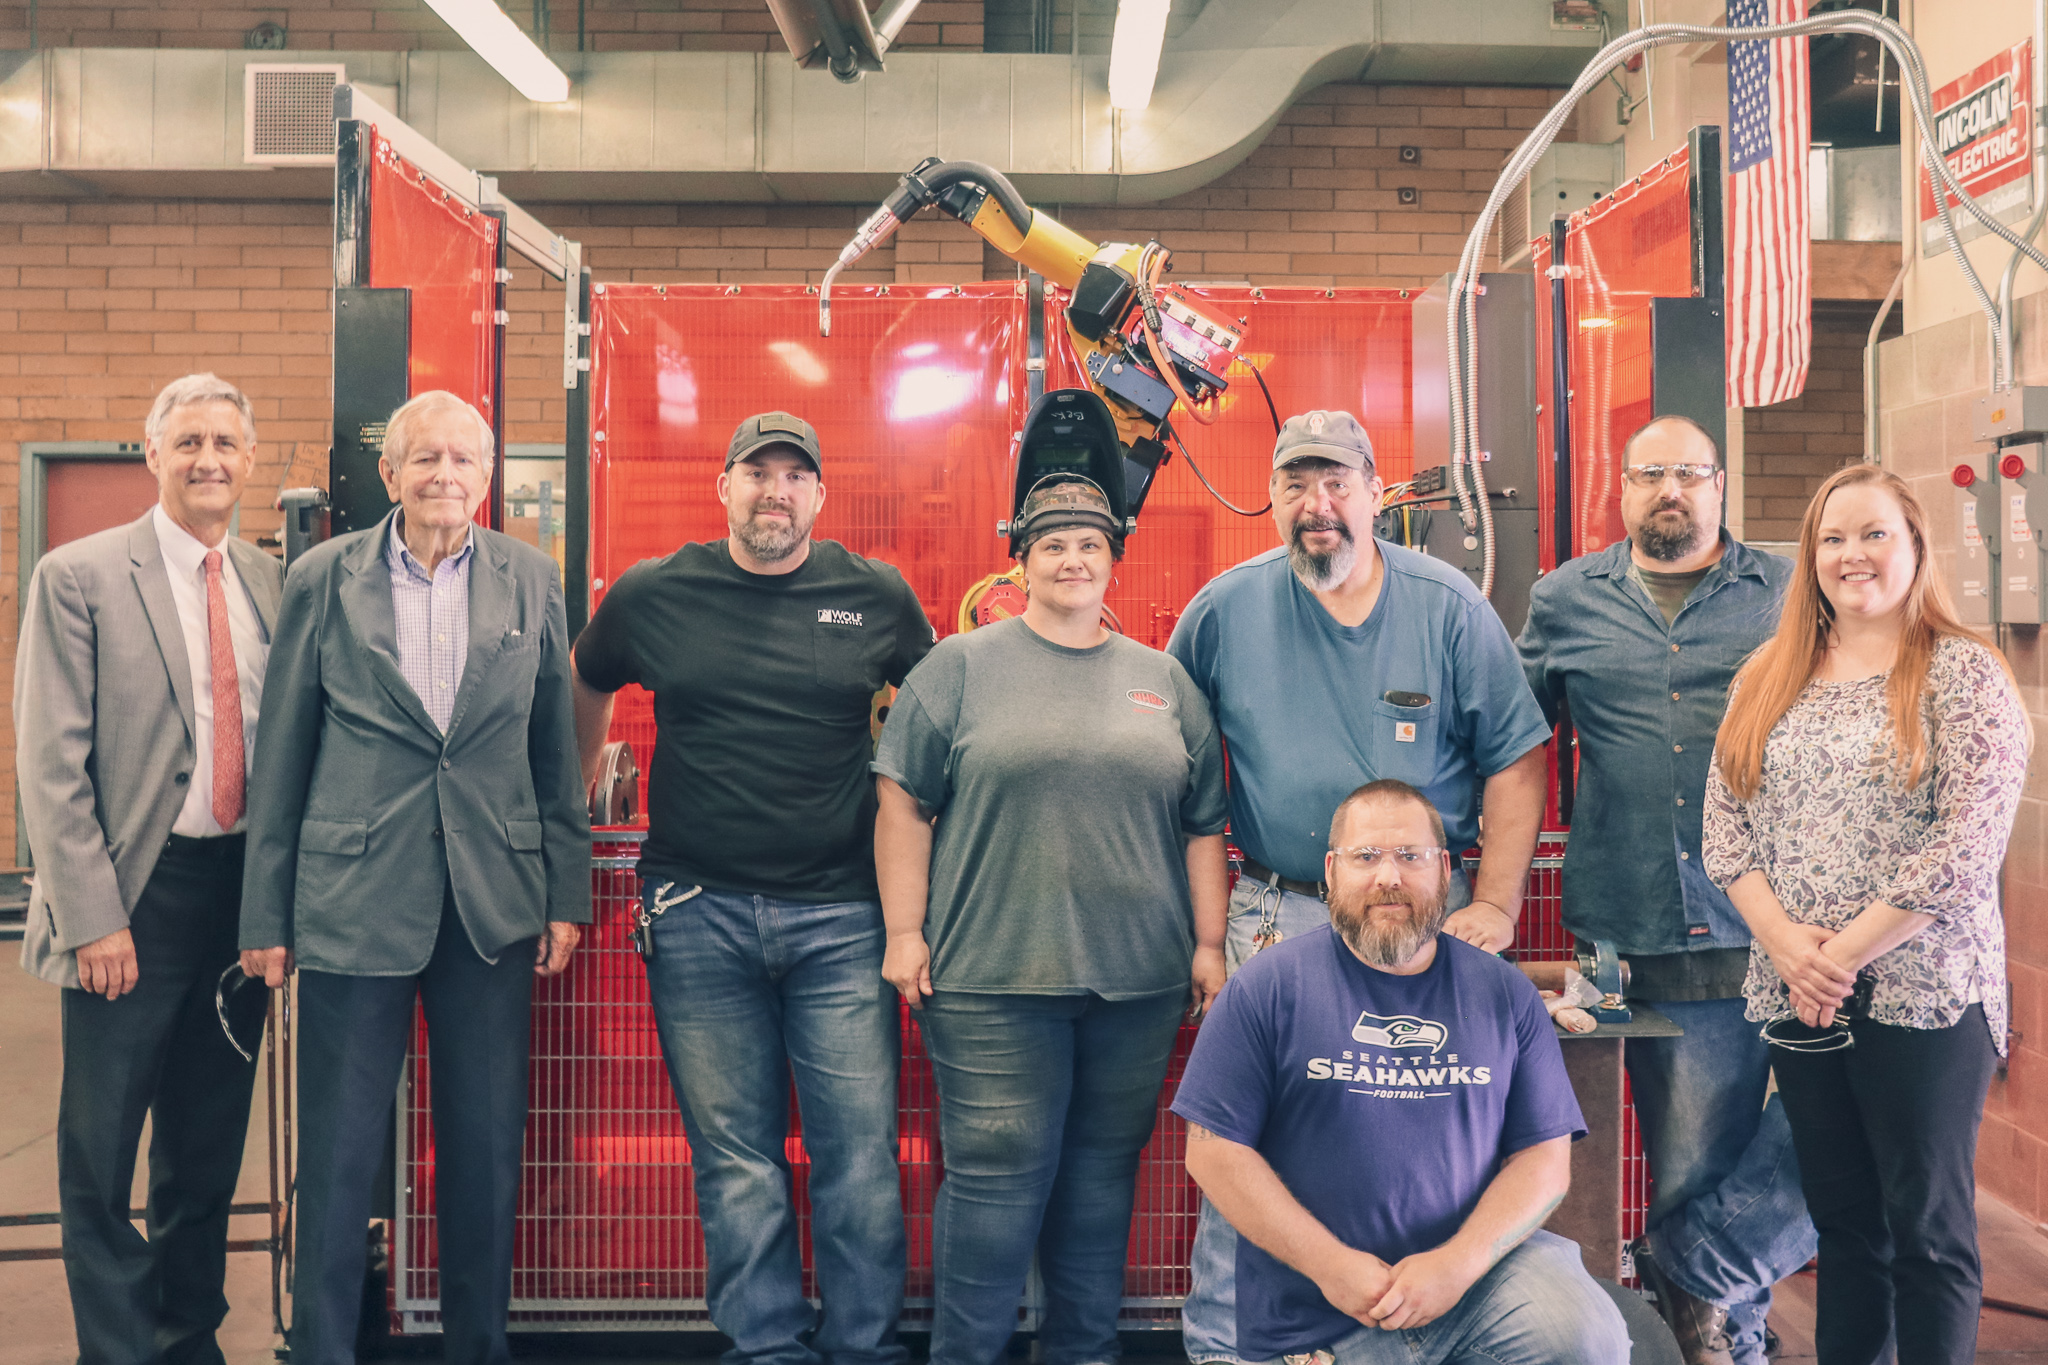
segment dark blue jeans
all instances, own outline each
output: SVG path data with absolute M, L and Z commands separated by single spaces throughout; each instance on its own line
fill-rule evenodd
M 1818 1239 L 1806 1210 L 1790 1126 L 1780 1100 L 1765 1101 L 1772 1059 L 1755 1023 L 1745 1020 L 1743 999 L 1658 1003 L 1654 1006 L 1686 1030 L 1680 1038 L 1631 1039 L 1624 1050 L 1634 1101 L 1655 1186 L 1648 1221 L 1652 1252 L 1663 1271 L 1690 1294 L 1729 1309 L 1732 1352 L 1738 1365 L 1764 1365 L 1764 1328 L 1773 1286 L 1812 1259 Z
M 990 1365 L 1004 1359 L 1035 1245 L 1046 1299 L 1039 1337 L 1041 1365 L 1094 1365 L 1119 1358 L 1116 1332 L 1138 1161 L 1155 1125 L 1159 1095 L 1187 1001 L 1185 992 L 1114 1003 L 1093 995 L 1006 995 L 939 991 L 924 1006 L 920 1022 L 937 1081 L 945 1172 L 934 1210 L 935 1315 L 930 1356 L 933 1365 Z
M 897 997 L 880 975 L 885 940 L 880 905 L 872 901 L 814 904 L 707 890 L 654 920 L 656 954 L 647 971 L 664 1053 L 690 1145 L 694 1184 L 707 1245 L 707 1296 L 712 1323 L 735 1343 L 726 1365 L 901 1365 L 907 1354 L 896 1340 L 905 1272 L 905 1240 L 896 1149 L 897 1073 L 900 1046 Z M 813 1260 L 823 1311 L 816 1314 L 803 1293 L 799 1239 L 786 1149 L 792 1076 L 803 1118 L 803 1144 L 809 1155 Z M 651 880 L 642 887 L 647 899 L 670 884 Z

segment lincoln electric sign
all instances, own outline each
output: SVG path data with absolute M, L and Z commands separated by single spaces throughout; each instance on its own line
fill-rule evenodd
M 2002 52 L 1963 77 L 1934 91 L 1934 136 L 1939 153 L 1961 186 L 2003 223 L 2022 221 L 2032 210 L 2031 43 L 2024 42 Z M 1923 169 L 1919 185 L 1919 217 L 1923 254 L 1930 256 L 1947 249 L 1929 176 Z M 1952 195 L 1948 201 L 1960 237 L 1967 241 L 1988 231 L 1958 210 Z

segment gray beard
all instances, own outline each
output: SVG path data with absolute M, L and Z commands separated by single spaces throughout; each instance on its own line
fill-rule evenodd
M 1339 524 L 1335 527 L 1342 539 L 1340 545 L 1328 554 L 1318 554 L 1306 549 L 1302 541 L 1303 532 L 1298 526 L 1291 535 L 1288 554 L 1291 568 L 1300 581 L 1312 591 L 1329 591 L 1344 583 L 1357 564 L 1357 547 L 1348 527 Z
M 790 556 L 809 538 L 810 523 L 799 525 L 793 521 L 784 529 L 757 522 L 751 515 L 746 521 L 730 523 L 731 534 L 754 559 L 763 563 L 778 563 Z
M 1375 924 L 1364 891 L 1330 901 L 1333 924 L 1342 938 L 1363 961 L 1375 966 L 1389 968 L 1408 962 L 1440 931 L 1446 912 L 1447 887 L 1441 885 L 1433 898 L 1425 904 L 1409 899 L 1410 914 L 1398 924 Z
M 1702 549 L 1702 528 L 1688 508 L 1658 509 L 1636 534 L 1635 545 L 1649 558 L 1668 563 L 1682 560 Z M 1655 518 L 1664 510 L 1678 510 L 1682 517 L 1682 529 L 1666 532 L 1656 529 Z

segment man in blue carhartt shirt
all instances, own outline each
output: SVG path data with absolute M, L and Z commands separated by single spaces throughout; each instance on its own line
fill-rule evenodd
M 1231 833 L 1245 858 L 1231 901 L 1225 964 L 1233 970 L 1261 948 L 1329 922 L 1320 891 L 1329 815 L 1354 788 L 1378 778 L 1398 778 L 1421 790 L 1442 814 L 1452 855 L 1445 932 L 1489 952 L 1509 946 L 1541 819 L 1547 727 L 1502 622 L 1461 571 L 1420 553 L 1374 540 L 1372 529 L 1384 493 L 1366 431 L 1350 413 L 1318 410 L 1291 417 L 1276 440 L 1270 490 L 1281 546 L 1224 572 L 1198 592 L 1167 644 L 1208 698 L 1229 749 Z M 1254 1361 L 1235 1345 L 1234 1232 L 1205 1202 L 1192 1255 L 1192 1286 L 1183 1310 L 1184 1343 L 1195 1365 Z M 1477 875 L 1468 883 L 1455 855 L 1477 842 L 1482 799 L 1487 834 Z
M 1630 1349 L 1620 1312 L 1585 1270 L 1577 1245 L 1539 1229 L 1569 1188 L 1569 1144 L 1585 1131 L 1549 1017 L 1533 986 L 1518 970 L 1440 930 L 1451 863 L 1439 815 L 1413 786 L 1383 779 L 1355 791 L 1334 814 L 1325 864 L 1332 924 L 1293 937 L 1250 961 L 1224 988 L 1203 1026 L 1172 1107 L 1190 1124 L 1186 1168 L 1238 1231 L 1236 1350 L 1254 1360 L 1329 1352 L 1336 1365 L 1425 1365 L 1484 1360 L 1526 1365 L 1622 1365 Z
M 1740 544 L 1720 527 L 1725 476 L 1712 437 L 1687 418 L 1665 416 L 1646 425 L 1625 445 L 1621 511 L 1627 540 L 1567 562 L 1537 582 L 1519 647 L 1537 697 L 1553 720 L 1566 711 L 1578 734 L 1578 790 L 1564 872 L 1564 922 L 1577 937 L 1614 941 L 1633 969 L 1631 990 L 1684 1027 L 1682 1038 L 1632 1040 L 1625 1058 L 1655 1186 L 1646 1242 L 1636 1259 L 1690 1365 L 1765 1365 L 1764 1324 L 1774 1283 L 1806 1263 L 1816 1246 L 1781 1102 L 1766 1103 L 1770 1050 L 1742 1015 L 1751 936 L 1739 915 L 1700 865 L 1703 792 L 1730 681 L 1740 665 L 1775 630 L 1790 563 Z

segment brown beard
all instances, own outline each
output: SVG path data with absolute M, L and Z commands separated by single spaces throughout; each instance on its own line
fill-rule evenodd
M 808 539 L 815 517 L 809 522 L 801 522 L 796 518 L 794 509 L 785 508 L 791 512 L 792 521 L 786 529 L 775 528 L 768 524 L 756 521 L 753 511 L 742 521 L 729 519 L 729 530 L 752 557 L 764 563 L 780 563 Z
M 1440 880 L 1433 896 L 1423 901 L 1406 888 L 1390 891 L 1363 889 L 1341 892 L 1332 887 L 1329 902 L 1333 926 L 1361 960 L 1378 967 L 1394 967 L 1410 961 L 1439 932 L 1446 917 L 1447 887 Z M 1389 914 L 1374 918 L 1375 906 L 1406 905 L 1407 913 L 1396 920 Z

